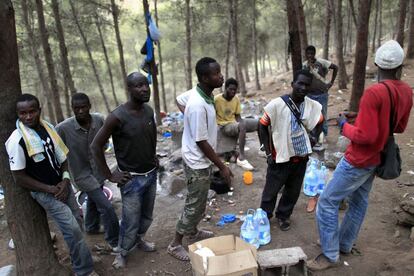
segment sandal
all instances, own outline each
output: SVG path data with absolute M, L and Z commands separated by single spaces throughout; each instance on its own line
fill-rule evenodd
M 212 231 L 204 230 L 198 230 L 198 231 L 195 235 L 189 236 L 189 240 L 193 242 L 202 240 L 214 237 L 214 233 Z
M 315 197 L 311 197 L 308 202 L 306 210 L 309 214 L 310 213 L 314 212 L 315 209 L 318 201 L 318 199 L 315 195 Z
M 190 259 L 188 253 L 181 244 L 176 246 L 173 246 L 170 244 L 167 249 L 167 253 L 179 260 L 184 261 L 189 261 Z

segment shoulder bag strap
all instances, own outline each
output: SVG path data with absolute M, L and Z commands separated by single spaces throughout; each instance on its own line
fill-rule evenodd
M 300 112 L 296 105 L 294 104 L 289 95 L 285 95 L 281 97 L 282 99 L 289 108 L 295 117 L 297 121 L 298 124 L 304 126 L 303 123 L 300 118 Z
M 385 82 L 381 82 L 387 89 L 389 95 L 390 101 L 390 111 L 389 128 L 389 136 L 392 136 L 394 132 L 394 120 L 395 116 L 393 100 L 390 88 L 389 87 Z

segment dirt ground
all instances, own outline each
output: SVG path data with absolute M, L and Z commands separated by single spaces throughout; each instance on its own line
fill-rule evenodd
M 370 196 L 369 208 L 356 245 L 363 255 L 342 257 L 342 266 L 312 275 L 414 275 L 414 242 L 409 239 L 411 229 L 397 225 L 393 210 L 403 195 L 408 192 L 414 192 L 414 186 L 404 185 L 414 183 L 414 176 L 406 172 L 414 169 L 414 113 L 412 112 L 408 128 L 404 134 L 396 136 L 400 146 L 403 160 L 403 173 L 397 180 L 387 181 L 375 179 Z M 154 221 L 147 235 L 148 240 L 156 242 L 158 250 L 153 253 L 146 253 L 136 250 L 132 252 L 128 258 L 127 268 L 119 271 L 114 270 L 111 266 L 113 256 L 101 255 L 102 260 L 96 264 L 96 271 L 102 275 L 191 275 L 191 264 L 176 260 L 167 254 L 166 249 L 174 234 L 176 221 L 182 210 L 185 197 L 158 194 L 156 201 Z M 229 213 L 239 214 L 250 208 L 257 208 L 260 203 L 261 193 L 264 185 L 267 165 L 265 159 L 258 154 L 258 139 L 255 133 L 248 134 L 247 146 L 251 149 L 246 153 L 248 159 L 255 167 L 253 185 L 245 186 L 242 181 L 242 170 L 234 164 L 229 164 L 235 176 L 234 181 L 235 191 L 232 197 L 217 195 L 217 208 L 207 208 L 207 214 L 213 215 L 209 222 L 201 222 L 200 227 L 214 231 L 218 235 L 232 234 L 239 235 L 241 223 L 240 221 L 220 227 L 216 226 L 221 214 Z M 260 248 L 262 250 L 297 246 L 301 246 L 310 259 L 321 251 L 315 243 L 318 238 L 314 215 L 306 212 L 307 197 L 302 193 L 291 218 L 292 222 L 291 230 L 284 232 L 280 231 L 275 221 L 271 219 L 271 228 L 272 240 L 270 244 Z M 262 81 L 263 91 L 260 96 L 269 99 L 279 96 L 289 89 L 290 73 L 276 77 L 268 77 Z M 0 267 L 15 262 L 14 253 L 6 248 L 10 236 L 5 224 L 4 211 L 0 210 Z M 350 96 L 350 89 L 339 92 L 335 85 L 330 91 L 329 118 L 335 118 L 336 114 L 347 107 Z M 328 150 L 335 151 L 338 132 L 333 119 L 330 123 L 328 142 Z M 414 67 L 411 62 L 405 66 L 403 79 L 414 87 Z M 58 235 L 58 254 L 65 263 L 69 262 L 62 237 Z M 103 241 L 103 236 L 86 236 L 91 249 L 95 243 Z M 365 81 L 367 86 L 374 83 L 372 76 Z M 114 203 L 119 207 L 120 201 Z M 228 203 L 229 198 L 234 204 Z M 294 271 L 291 275 L 296 275 Z

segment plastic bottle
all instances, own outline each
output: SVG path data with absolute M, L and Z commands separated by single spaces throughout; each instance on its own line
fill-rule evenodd
M 256 211 L 254 218 L 255 223 L 258 225 L 259 237 L 259 244 L 261 245 L 265 245 L 269 243 L 271 241 L 270 224 L 269 220 L 266 213 L 263 209 L 259 208 Z
M 305 195 L 312 197 L 316 196 L 317 195 L 317 191 L 318 179 L 319 178 L 317 165 L 318 161 L 316 159 L 312 159 L 309 167 L 308 168 L 304 178 L 304 186 L 303 188 Z
M 326 171 L 326 167 L 323 163 L 321 166 L 321 169 L 319 171 L 318 183 L 317 190 L 317 194 L 321 195 L 325 187 L 326 183 L 326 178 L 327 174 Z
M 259 243 L 259 232 L 258 225 L 255 223 L 254 218 L 254 211 L 253 209 L 249 209 L 245 220 L 241 227 L 240 235 L 241 239 L 250 244 L 251 244 L 257 248 L 259 248 L 260 244 Z
M 83 202 L 81 207 L 82 211 L 82 215 L 84 219 L 85 219 L 87 211 L 87 200 L 88 200 L 86 196 L 84 201 L 85 202 Z
M 244 171 L 243 176 L 243 180 L 246 185 L 249 185 L 253 183 L 253 173 L 250 171 Z

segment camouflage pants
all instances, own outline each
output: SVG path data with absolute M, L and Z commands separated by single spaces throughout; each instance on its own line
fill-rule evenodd
M 196 170 L 191 168 L 184 164 L 184 169 L 187 185 L 188 192 L 183 212 L 180 218 L 177 223 L 176 230 L 179 234 L 184 235 L 192 235 L 197 233 L 197 226 L 201 220 L 203 216 L 206 206 L 208 194 L 208 191 L 210 187 L 210 178 L 211 168 L 201 169 Z

